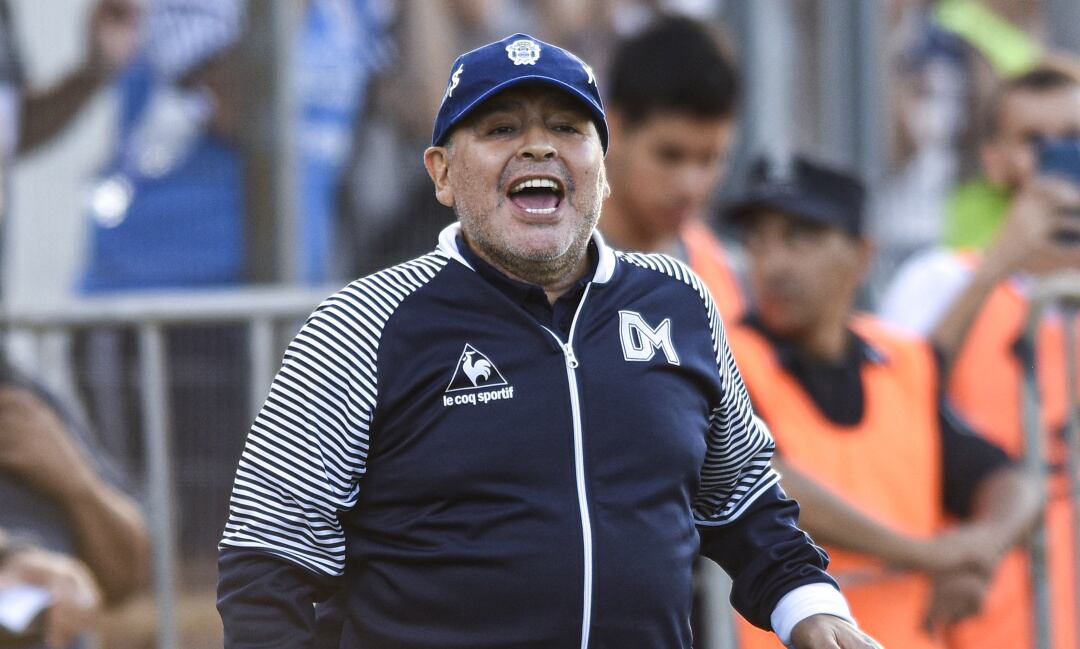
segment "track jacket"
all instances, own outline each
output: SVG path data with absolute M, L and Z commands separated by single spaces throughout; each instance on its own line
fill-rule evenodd
M 315 647 L 312 601 L 333 594 L 339 615 L 326 646 L 347 648 L 684 649 L 690 648 L 691 565 L 699 551 L 720 563 L 734 578 L 733 603 L 759 627 L 789 626 L 807 612 L 847 613 L 825 569 L 826 556 L 796 526 L 798 506 L 783 496 L 769 463 L 773 440 L 752 411 L 711 299 L 697 276 L 667 256 L 615 253 L 596 235 L 590 245 L 593 273 L 555 304 L 555 317 L 547 322 L 520 306 L 504 285 L 511 282 L 466 248 L 456 224 L 443 231 L 437 251 L 354 282 L 321 304 L 291 344 L 241 457 L 221 551 L 219 601 L 228 648 Z

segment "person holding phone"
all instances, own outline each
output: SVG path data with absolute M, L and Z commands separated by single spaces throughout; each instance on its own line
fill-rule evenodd
M 104 598 L 88 566 L 78 559 L 69 555 L 48 551 L 36 545 L 18 540 L 0 528 L 0 647 L 32 647 L 40 640 L 51 649 L 63 649 L 70 646 L 77 636 L 91 629 L 103 609 Z
M 990 119 L 981 151 L 986 193 L 995 199 L 968 202 L 968 213 L 958 213 L 959 222 L 996 224 L 982 247 L 939 249 L 920 254 L 901 267 L 879 306 L 884 319 L 929 337 L 941 356 L 942 382 L 960 413 L 980 432 L 1017 458 L 1023 451 L 1021 388 L 1023 366 L 1037 362 L 1051 465 L 1059 467 L 1064 456 L 1062 436 L 1067 406 L 1063 320 L 1053 316 L 1044 323 L 1034 350 L 1021 344 L 1028 303 L 1028 288 L 1038 277 L 1080 267 L 1080 73 L 1076 64 L 1050 61 L 1001 85 L 988 112 Z M 954 629 L 957 648 L 1031 648 L 1033 641 L 1030 585 L 1025 555 L 1016 551 L 999 570 L 981 616 Z M 1060 469 L 1048 485 L 1047 525 L 1050 534 L 1054 649 L 1077 646 L 1073 599 L 1074 561 L 1067 503 Z

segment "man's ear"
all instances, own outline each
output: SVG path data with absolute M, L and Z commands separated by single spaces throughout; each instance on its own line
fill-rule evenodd
M 425 167 L 435 186 L 435 196 L 442 205 L 453 208 L 454 204 L 454 196 L 449 180 L 449 171 L 450 153 L 446 147 L 436 146 L 425 149 L 423 158 Z

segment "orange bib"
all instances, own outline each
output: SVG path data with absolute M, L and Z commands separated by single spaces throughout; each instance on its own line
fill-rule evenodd
M 681 227 L 680 236 L 687 253 L 687 263 L 702 280 L 711 293 L 722 318 L 725 323 L 735 321 L 743 314 L 744 302 L 741 289 L 720 242 L 706 224 L 698 219 L 690 219 Z
M 951 400 L 975 429 L 1016 458 L 1024 456 L 1023 409 L 1022 401 L 1023 365 L 1014 347 L 1022 335 L 1029 303 L 1014 282 L 1006 281 L 996 287 L 977 316 L 959 354 L 947 389 Z M 982 614 L 954 629 L 951 645 L 956 649 L 1023 649 L 1033 647 L 1030 570 L 1025 551 L 1017 550 L 1010 554 L 996 577 Z M 1073 649 L 1076 645 L 1073 600 L 1074 561 L 1072 555 L 1071 515 L 1064 497 L 1066 489 L 1064 475 L 1058 474 L 1048 485 L 1051 496 L 1047 513 L 1054 649 Z M 1040 328 L 1036 345 L 1039 391 L 1041 395 L 1048 461 L 1061 465 L 1066 449 L 1058 433 L 1064 424 L 1067 405 L 1063 322 L 1047 319 Z M 963 255 L 964 262 L 974 269 L 980 261 L 973 255 Z
M 926 345 L 893 334 L 870 318 L 861 317 L 852 322 L 853 331 L 886 356 L 883 363 L 864 363 L 862 372 L 866 411 L 861 423 L 848 427 L 836 425 L 823 416 L 795 378 L 785 371 L 768 341 L 747 326 L 733 327 L 728 334 L 731 346 L 755 406 L 770 428 L 783 458 L 855 507 L 884 524 L 911 536 L 930 537 L 942 527 L 944 517 L 941 494 L 941 445 L 936 394 L 936 372 L 931 354 Z M 838 580 L 861 627 L 886 646 L 904 649 L 940 649 L 945 643 L 922 632 L 921 623 L 929 605 L 930 584 L 922 575 L 893 572 L 874 558 L 827 547 L 831 558 L 830 573 Z M 778 639 L 743 622 L 740 631 L 740 649 L 780 648 Z

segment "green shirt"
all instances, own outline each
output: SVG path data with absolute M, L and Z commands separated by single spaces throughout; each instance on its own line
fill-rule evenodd
M 954 191 L 947 204 L 944 241 L 947 246 L 954 249 L 984 249 L 991 243 L 1008 210 L 1011 200 L 1008 192 L 991 184 L 984 179 L 978 179 L 960 186 Z

